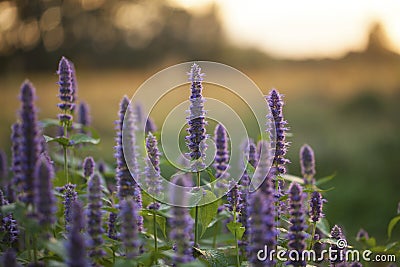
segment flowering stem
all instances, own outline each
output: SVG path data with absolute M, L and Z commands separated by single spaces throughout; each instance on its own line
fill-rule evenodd
M 195 210 L 195 223 L 194 228 L 195 226 L 194 233 L 195 237 L 194 244 L 195 247 L 198 247 L 198 243 L 199 239 L 198 234 L 198 225 L 199 211 L 199 207 L 200 206 L 196 205 Z M 200 186 L 200 172 L 197 172 L 197 187 L 199 190 Z
M 68 184 L 69 183 L 68 172 L 68 162 L 67 151 L 67 147 L 65 146 L 63 146 L 64 162 L 64 175 L 66 179 L 66 183 Z
M 33 258 L 34 263 L 37 263 L 37 248 L 36 243 L 37 237 L 36 239 L 35 235 L 32 235 L 32 240 L 31 238 L 32 242 Z
M 154 263 L 157 264 L 158 251 L 158 247 L 157 232 L 156 215 L 156 211 L 157 210 L 153 209 L 153 221 L 154 237 Z
M 237 237 L 237 229 L 235 228 L 234 238 L 235 240 L 236 257 L 236 266 L 239 267 L 240 267 L 240 266 L 239 249 Z M 233 215 L 234 213 L 233 222 L 237 223 L 236 222 L 237 218 L 236 205 L 234 205 L 233 209 L 234 211 Z
M 316 230 L 316 222 L 313 222 L 312 229 L 311 239 L 310 243 L 310 247 L 309 249 L 311 250 L 313 246 L 314 242 L 314 238 Z

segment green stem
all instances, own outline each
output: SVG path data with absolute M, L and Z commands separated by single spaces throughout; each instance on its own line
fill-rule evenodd
M 66 180 L 67 185 L 69 181 L 68 174 L 68 165 L 67 150 L 67 146 L 64 145 L 63 147 L 64 161 L 64 175 L 66 179 Z M 68 129 L 67 125 L 64 125 L 64 137 L 67 138 L 68 134 Z
M 66 183 L 68 184 L 69 183 L 68 172 L 68 162 L 67 151 L 67 147 L 65 146 L 63 146 L 64 158 L 64 175 L 66 179 Z
M 312 231 L 311 240 L 309 249 L 311 250 L 313 246 L 314 242 L 314 238 L 316 230 L 316 222 L 313 222 L 313 226 Z
M 217 237 L 219 229 L 219 223 L 218 221 L 215 223 L 215 227 L 213 239 L 213 247 L 215 250 L 217 243 Z
M 236 258 L 236 266 L 239 267 L 240 267 L 240 266 L 239 249 L 237 235 L 237 230 L 235 227 L 235 232 L 234 236 L 235 240 Z M 236 210 L 236 205 L 234 205 L 234 216 L 233 220 L 236 224 L 237 215 Z
M 34 263 L 37 263 L 37 247 L 35 235 L 33 234 L 31 238 L 32 238 L 31 241 L 32 241 L 33 257 Z
M 156 216 L 156 212 L 154 208 L 153 210 L 153 221 L 154 237 L 154 247 L 155 251 L 154 252 L 154 263 L 157 264 L 158 250 L 158 246 L 157 231 Z
M 25 249 L 27 250 L 28 254 L 28 260 L 31 261 L 32 259 L 31 248 L 30 248 L 31 246 L 30 237 L 25 231 Z
M 199 211 L 199 207 L 200 206 L 196 205 L 195 210 L 195 223 L 194 236 L 195 234 L 194 246 L 197 247 L 199 246 L 198 225 Z M 197 188 L 200 189 L 200 172 L 197 172 Z

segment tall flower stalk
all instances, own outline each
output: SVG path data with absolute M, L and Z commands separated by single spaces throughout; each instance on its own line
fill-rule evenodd
M 285 165 L 290 162 L 285 157 L 289 144 L 286 140 L 286 132 L 288 131 L 287 122 L 284 118 L 283 113 L 283 107 L 284 103 L 282 99 L 283 97 L 276 89 L 272 89 L 267 97 L 267 101 L 271 112 L 268 116 L 269 122 L 269 127 L 270 139 L 272 142 L 274 151 L 275 149 L 275 156 L 273 160 L 273 165 L 277 170 L 277 175 L 282 175 L 286 173 L 286 169 Z M 275 134 L 274 132 L 273 128 L 275 129 Z
M 82 233 L 83 229 L 84 229 L 85 223 L 82 204 L 80 201 L 73 201 L 71 204 L 71 230 L 69 231 L 67 241 L 65 246 L 67 254 L 67 266 L 72 267 L 88 267 L 90 266 L 89 262 L 87 258 L 86 249 L 86 245 L 85 240 Z
M 308 145 L 303 145 L 300 150 L 300 158 L 301 172 L 305 183 L 308 184 L 312 184 L 316 183 L 314 177 L 316 172 L 315 169 L 315 161 L 314 152 L 312 148 Z
M 128 99 L 125 95 L 120 103 L 119 118 L 116 123 L 117 135 L 116 137 L 115 156 L 117 163 L 116 171 L 117 187 L 117 195 L 120 201 L 129 198 L 133 198 L 139 208 L 142 208 L 141 190 L 135 180 L 139 174 L 139 165 L 137 161 L 138 153 L 136 145 L 136 137 L 135 133 L 136 129 L 136 119 Z M 130 160 L 129 164 L 132 168 L 132 175 L 128 168 L 128 164 L 127 160 Z M 124 140 L 125 147 L 123 144 L 123 131 L 126 136 Z M 124 151 L 124 149 L 129 149 L 129 151 Z M 127 157 L 123 156 L 125 155 L 130 155 Z M 139 228 L 143 228 L 140 224 Z
M 54 172 L 53 167 L 49 161 L 48 157 L 42 156 L 37 163 L 35 170 L 35 182 L 34 184 L 35 196 L 34 200 L 36 208 L 38 218 L 39 222 L 42 226 L 48 227 L 52 225 L 56 220 L 55 214 L 56 210 L 56 200 L 53 191 L 53 186 L 52 181 L 54 177 Z
M 25 81 L 22 86 L 20 98 L 22 105 L 20 112 L 21 121 L 20 132 L 21 140 L 18 152 L 21 158 L 21 172 L 22 196 L 21 200 L 27 204 L 34 204 L 34 176 L 36 164 L 38 162 L 41 149 L 41 136 L 37 118 L 37 111 L 34 102 L 36 98 L 35 88 L 33 86 L 29 81 Z
M 271 160 L 269 145 L 266 141 L 260 141 L 259 146 L 260 150 L 259 155 L 258 165 L 253 177 L 254 180 L 261 182 L 260 188 L 255 192 L 249 195 L 248 212 L 248 222 L 247 224 L 249 228 L 248 235 L 249 240 L 248 249 L 248 260 L 255 266 L 275 266 L 275 261 L 271 256 L 269 250 L 263 263 L 257 257 L 258 251 L 266 245 L 273 250 L 277 245 L 277 237 L 278 233 L 276 227 L 276 223 L 275 219 L 276 215 L 274 197 L 274 192 L 275 192 L 273 184 L 274 173 L 270 171 L 268 162 Z
M 292 183 L 289 189 L 290 216 L 291 224 L 287 238 L 288 238 L 288 245 L 289 249 L 293 250 L 298 252 L 298 255 L 303 255 L 303 251 L 306 249 L 305 238 L 306 238 L 305 231 L 306 227 L 305 218 L 305 213 L 303 205 L 304 199 L 304 195 L 301 187 L 296 183 Z M 295 260 L 291 259 L 288 263 L 294 266 L 306 266 L 306 263 L 304 259 L 299 259 Z
M 202 93 L 203 88 L 202 86 L 203 74 L 199 65 L 194 62 L 189 73 L 189 79 L 191 83 L 191 89 L 189 115 L 187 118 L 187 122 L 189 126 L 187 129 L 188 134 L 186 138 L 186 143 L 189 149 L 189 154 L 192 161 L 192 170 L 197 172 L 204 167 L 204 163 L 205 153 L 206 146 L 204 142 L 207 137 L 206 132 L 205 126 L 206 126 L 204 106 L 204 99 Z
M 15 219 L 14 218 L 12 213 L 4 214 L 3 213 L 2 214 L 1 207 L 8 205 L 9 203 L 8 201 L 4 195 L 3 191 L 0 188 L 0 232 L 2 235 L 2 239 L 1 241 L 8 245 L 10 247 L 14 245 L 18 240 L 19 232 L 17 223 Z
M 69 183 L 64 186 L 58 189 L 59 192 L 62 193 L 63 198 L 64 212 L 64 216 L 65 232 L 68 233 L 70 229 L 70 225 L 72 221 L 72 216 L 71 211 L 72 203 L 77 200 L 78 196 L 78 195 L 75 189 L 76 189 L 76 185 L 74 184 Z
M 17 122 L 12 125 L 11 130 L 11 141 L 12 145 L 11 149 L 12 155 L 11 168 L 12 174 L 13 172 L 12 180 L 11 180 L 14 187 L 13 189 L 16 190 L 16 194 L 20 200 L 22 197 L 23 187 L 23 183 L 22 160 L 22 143 L 21 128 L 21 124 Z
M 228 203 L 229 211 L 233 213 L 233 222 L 235 225 L 234 230 L 235 245 L 236 253 L 236 267 L 240 267 L 239 247 L 238 238 L 238 226 L 240 226 L 236 224 L 238 221 L 238 215 L 240 214 L 242 207 L 242 201 L 241 192 L 239 189 L 239 185 L 234 181 L 232 181 L 233 185 L 227 195 L 227 199 Z
M 139 240 L 139 234 L 138 221 L 140 220 L 138 212 L 139 210 L 137 204 L 132 199 L 122 200 L 120 212 L 121 226 L 121 240 L 126 252 L 126 256 L 128 259 L 132 259 L 140 254 L 140 249 L 141 243 Z
M 310 207 L 309 211 L 309 215 L 312 222 L 313 227 L 312 230 L 310 246 L 310 250 L 313 246 L 314 238 L 316 230 L 316 225 L 319 220 L 324 216 L 323 212 L 323 206 L 324 200 L 321 195 L 318 191 L 314 191 L 311 195 L 311 198 L 309 202 Z
M 282 177 L 286 172 L 286 166 L 290 161 L 285 158 L 289 144 L 286 140 L 286 134 L 288 130 L 287 123 L 283 115 L 283 105 L 284 107 L 283 96 L 275 89 L 270 91 L 267 97 L 267 101 L 270 111 L 267 117 L 268 121 L 267 126 L 267 131 L 269 135 L 271 143 L 271 147 L 274 152 L 274 155 L 270 174 L 274 183 L 275 189 L 275 196 L 277 208 L 276 220 L 278 223 L 285 203 L 280 200 L 286 192 L 283 191 L 284 183 Z
M 79 105 L 78 114 L 78 121 L 81 125 L 81 127 L 82 127 L 80 131 L 85 134 L 87 133 L 84 127 L 88 127 L 91 123 L 91 120 L 89 106 L 86 102 L 81 101 Z
M 202 93 L 203 88 L 202 86 L 203 74 L 199 65 L 193 62 L 189 75 L 189 79 L 191 83 L 191 94 L 189 100 L 190 100 L 189 115 L 187 119 L 188 126 L 187 130 L 188 134 L 186 137 L 186 143 L 189 149 L 189 155 L 192 162 L 191 167 L 192 171 L 196 172 L 197 179 L 196 183 L 198 188 L 200 188 L 200 170 L 205 167 L 204 163 L 205 155 L 205 151 L 207 147 L 204 140 L 207 138 L 205 126 L 207 124 L 205 119 L 204 100 Z M 194 228 L 195 236 L 195 246 L 198 246 L 199 238 L 198 230 L 199 212 L 199 208 L 196 204 L 195 211 L 195 224 Z
M 331 249 L 333 252 L 333 256 L 331 260 L 331 265 L 332 267 L 339 266 L 340 264 L 345 262 L 345 247 L 340 247 L 336 245 L 338 244 L 331 244 Z M 334 226 L 331 230 L 330 235 L 331 233 L 331 238 L 335 240 L 346 240 L 346 239 L 340 226 L 336 225 L 334 225 Z
M 1 148 L 0 151 L 0 185 L 2 188 L 6 188 L 8 184 L 8 170 L 7 157 L 5 153 Z
M 102 209 L 101 209 L 103 205 L 102 200 L 102 195 L 101 180 L 99 174 L 95 174 L 90 177 L 88 184 L 88 197 L 87 220 L 87 230 L 90 237 L 90 241 L 89 245 L 90 251 L 89 256 L 94 260 L 98 259 L 105 255 L 105 253 L 102 247 L 104 241 L 102 235 L 104 233 L 104 229 L 102 223 Z
M 59 82 L 58 80 L 59 88 L 59 98 L 61 102 L 58 105 L 61 111 L 58 117 L 61 127 L 63 127 L 63 136 L 66 137 L 68 136 L 68 128 L 71 127 L 73 118 L 73 112 L 75 108 L 76 90 L 75 85 L 76 87 L 76 80 L 73 65 L 69 60 L 64 57 L 62 57 L 60 61 L 57 73 L 59 76 Z M 63 145 L 64 163 L 64 174 L 67 184 L 69 180 L 68 175 L 68 159 L 67 155 L 68 151 L 68 147 L 65 145 Z
M 216 184 L 217 188 L 226 189 L 228 186 L 227 182 L 230 176 L 228 171 L 229 169 L 229 158 L 228 141 L 228 137 L 225 128 L 220 124 L 218 124 L 215 129 L 214 137 L 216 146 L 216 154 L 213 167 L 215 168 L 215 177 L 217 180 Z
M 157 231 L 157 224 L 156 220 L 157 213 L 155 212 L 159 209 L 160 205 L 153 196 L 159 196 L 162 192 L 162 186 L 161 182 L 159 161 L 160 153 L 158 149 L 158 145 L 156 137 L 150 131 L 147 136 L 146 141 L 146 146 L 147 156 L 145 160 L 146 162 L 145 172 L 146 180 L 147 185 L 149 186 L 147 192 L 153 199 L 153 203 L 150 204 L 148 208 L 152 210 L 153 216 L 154 241 L 155 255 L 154 261 L 157 261 L 158 248 Z
M 173 202 L 178 206 L 173 206 L 171 209 L 171 216 L 169 220 L 169 223 L 172 229 L 169 235 L 170 239 L 174 242 L 174 252 L 173 263 L 178 264 L 190 262 L 194 260 L 192 248 L 193 242 L 192 243 L 193 237 L 193 221 L 188 211 L 184 206 L 186 206 L 188 202 L 187 197 L 178 190 L 173 190 L 170 192 Z M 176 176 L 173 183 L 179 186 L 188 186 L 187 176 L 183 175 L 179 176 Z

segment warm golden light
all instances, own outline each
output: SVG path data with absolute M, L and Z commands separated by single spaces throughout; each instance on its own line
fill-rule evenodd
M 361 50 L 365 48 L 369 30 L 373 22 L 381 22 L 388 35 L 390 43 L 394 50 L 400 53 L 400 1 L 390 0 L 383 1 L 377 0 L 332 1 L 330 2 L 313 0 L 295 1 L 266 1 L 250 0 L 246 1 L 218 0 L 212 1 L 172 0 L 184 8 L 195 11 L 204 6 L 213 3 L 217 4 L 226 30 L 230 40 L 239 45 L 258 47 L 262 50 L 278 56 L 295 58 L 314 57 L 331 57 L 341 56 L 351 50 Z
M 17 19 L 17 9 L 14 3 L 6 1 L 7 2 L 1 2 L 0 5 L 0 32 L 5 31 L 9 29 L 13 26 Z

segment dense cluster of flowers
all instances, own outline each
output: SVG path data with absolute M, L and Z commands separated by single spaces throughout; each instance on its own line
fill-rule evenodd
M 78 106 L 78 124 L 71 125 L 76 102 L 77 84 L 75 69 L 72 62 L 63 57 L 59 64 L 59 117 L 64 133 L 55 137 L 46 136 L 46 141 L 58 143 L 64 152 L 64 158 L 56 151 L 49 151 L 41 133 L 53 132 L 39 123 L 35 103 L 36 94 L 33 85 L 27 81 L 22 84 L 20 97 L 21 105 L 17 120 L 12 127 L 11 161 L 9 169 L 6 152 L 0 151 L 0 266 L 65 266 L 75 267 L 98 266 L 200 266 L 204 263 L 208 266 L 307 266 L 315 263 L 302 259 L 283 262 L 273 257 L 272 250 L 282 249 L 302 253 L 308 247 L 313 249 L 318 257 L 327 246 L 337 251 L 338 260 L 324 258 L 315 264 L 337 266 L 363 266 L 358 262 L 348 263 L 344 258 L 345 249 L 331 241 L 346 240 L 341 227 L 337 225 L 327 232 L 327 221 L 323 214 L 324 194 L 315 178 L 315 161 L 313 149 L 307 144 L 300 149 L 301 178 L 286 175 L 288 143 L 286 139 L 287 123 L 283 116 L 283 96 L 275 89 L 268 94 L 266 108 L 272 112 L 265 118 L 268 122 L 266 130 L 271 140 L 244 140 L 240 162 L 236 162 L 243 172 L 239 182 L 229 181 L 232 164 L 229 151 L 232 144 L 223 125 L 218 123 L 214 132 L 216 151 L 212 167 L 204 169 L 206 130 L 201 68 L 197 63 L 190 68 L 190 102 L 186 142 L 191 162 L 183 164 L 197 174 L 198 187 L 205 177 L 216 178 L 216 186 L 191 188 L 190 197 L 181 191 L 182 187 L 192 187 L 192 173 L 183 171 L 172 172 L 169 181 L 177 186 L 163 189 L 161 170 L 171 171 L 172 167 L 164 163 L 157 140 L 159 136 L 156 125 L 150 117 L 145 118 L 140 103 L 132 105 L 127 97 L 123 97 L 120 104 L 116 129 L 115 163 L 110 165 L 86 154 L 93 150 L 79 149 L 99 141 L 90 129 L 89 105 L 82 101 Z M 375 242 L 364 229 L 359 231 L 357 240 L 366 244 Z M 215 190 L 225 190 L 229 185 L 229 190 L 222 199 L 215 199 Z M 158 202 L 167 193 L 174 206 Z M 144 181 L 149 190 L 142 192 L 138 181 Z M 400 248 L 398 243 L 392 243 L 388 251 Z M 66 153 L 76 145 L 71 161 L 66 160 L 73 153 Z M 146 137 L 145 142 L 138 142 L 136 136 Z M 189 203 L 195 203 L 193 208 L 188 208 Z M 284 208 L 287 200 L 289 209 Z M 201 201 L 212 202 L 205 205 Z M 264 253 L 260 259 L 260 251 Z
M 189 75 L 189 79 L 191 82 L 191 91 L 190 100 L 191 104 L 189 110 L 189 115 L 187 118 L 187 122 L 189 126 L 187 129 L 188 135 L 186 138 L 188 148 L 190 152 L 189 153 L 191 160 L 195 161 L 192 166 L 193 170 L 196 171 L 202 167 L 204 167 L 204 163 L 202 161 L 205 157 L 205 151 L 206 147 L 205 140 L 207 138 L 205 125 L 206 126 L 204 106 L 204 99 L 202 95 L 203 86 L 202 88 L 203 72 L 202 74 L 200 66 L 194 63 L 191 68 Z

